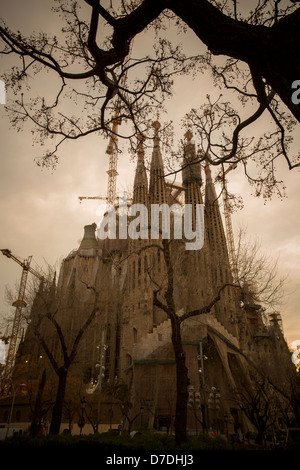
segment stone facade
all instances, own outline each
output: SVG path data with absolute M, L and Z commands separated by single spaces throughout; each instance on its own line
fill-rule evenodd
M 126 382 L 130 387 L 133 406 L 132 414 L 140 412 L 140 417 L 134 424 L 158 428 L 171 428 L 174 416 L 176 396 L 176 370 L 171 338 L 171 325 L 166 312 L 153 305 L 154 292 L 163 301 L 168 279 L 162 248 L 162 240 L 138 239 L 99 240 L 96 235 L 96 224 L 86 225 L 81 245 L 63 260 L 58 280 L 50 296 L 69 348 L 80 329 L 94 307 L 97 292 L 97 314 L 83 337 L 70 373 L 87 383 L 98 379 L 99 347 L 103 331 L 106 348 L 103 356 L 104 374 L 103 380 L 112 383 L 117 379 Z M 275 356 L 285 367 L 291 360 L 281 327 L 274 315 L 271 322 L 264 322 L 261 306 L 251 304 L 251 298 L 244 293 L 242 303 L 241 290 L 229 286 L 221 292 L 220 299 L 209 313 L 187 319 L 182 324 L 182 336 L 191 389 L 188 424 L 191 430 L 218 426 L 221 432 L 248 431 L 249 425 L 232 399 L 232 389 L 249 379 L 249 361 L 265 361 L 271 368 L 276 369 Z M 182 202 L 194 206 L 204 203 L 204 244 L 201 250 L 187 250 L 181 240 L 172 240 L 170 248 L 174 276 L 173 297 L 178 315 L 207 306 L 220 287 L 233 282 L 224 230 L 217 197 L 209 166 L 205 166 L 205 187 L 203 192 L 202 174 L 191 133 L 187 132 L 182 165 L 182 184 L 171 184 L 164 178 L 164 167 L 159 142 L 159 127 L 156 123 L 149 184 L 144 159 L 143 139 L 139 144 L 137 165 L 133 188 L 133 204 L 144 204 L 149 210 L 146 231 L 151 229 L 151 204 L 172 204 Z M 19 351 L 16 367 L 26 360 L 32 371 L 42 349 L 36 342 L 34 348 L 29 340 L 32 335 L 29 327 Z M 214 388 L 219 390 L 218 406 L 209 405 Z M 50 345 L 54 354 L 61 354 L 58 340 L 54 337 Z M 41 307 L 37 299 L 32 310 L 32 320 Z

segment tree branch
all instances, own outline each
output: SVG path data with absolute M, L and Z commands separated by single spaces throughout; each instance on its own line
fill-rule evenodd
M 36 49 L 32 45 L 28 44 L 24 44 L 21 39 L 15 39 L 13 35 L 6 29 L 0 26 L 0 36 L 4 41 L 12 50 L 14 52 L 22 56 L 23 57 L 28 56 L 48 68 L 58 73 L 62 78 L 71 79 L 85 79 L 91 77 L 95 74 L 96 69 L 94 67 L 88 71 L 76 74 L 72 73 L 64 72 L 59 64 L 52 55 Z
M 105 8 L 100 5 L 99 0 L 98 1 L 94 0 L 85 0 L 85 2 L 89 5 L 93 7 L 93 10 L 103 17 L 111 26 L 115 27 L 117 23 L 117 20 L 112 16 L 109 13 Z
M 220 300 L 221 296 L 221 292 L 228 287 L 240 288 L 240 286 L 236 284 L 232 283 L 226 283 L 220 288 L 219 288 L 217 293 L 213 299 L 206 305 L 204 307 L 187 312 L 179 317 L 179 319 L 181 323 L 185 320 L 192 317 L 208 313 L 210 313 L 214 305 Z

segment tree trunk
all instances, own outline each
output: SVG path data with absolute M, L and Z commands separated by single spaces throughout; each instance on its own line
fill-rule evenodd
M 176 405 L 175 428 L 175 442 L 179 445 L 187 441 L 187 411 L 188 393 L 187 389 L 188 385 L 188 372 L 185 363 L 185 357 L 182 344 L 180 328 L 181 323 L 177 317 L 171 318 L 172 328 L 172 342 L 174 350 L 176 363 L 176 384 L 177 390 Z
M 258 428 L 258 432 L 256 440 L 256 443 L 261 446 L 263 445 L 264 437 L 265 428 L 262 429 Z
M 292 399 L 292 406 L 294 414 L 295 424 L 294 422 L 295 427 L 300 427 L 300 394 L 294 394 L 293 398 Z
M 55 403 L 53 408 L 51 424 L 49 433 L 53 435 L 59 434 L 62 417 L 63 405 L 65 394 L 67 374 L 68 370 L 64 368 L 60 368 L 58 376 L 59 380 L 57 392 Z
M 46 381 L 46 369 L 44 369 L 39 385 L 37 394 L 34 407 L 33 416 L 31 424 L 30 433 L 31 437 L 35 437 L 39 434 L 40 430 L 41 419 L 42 397 Z

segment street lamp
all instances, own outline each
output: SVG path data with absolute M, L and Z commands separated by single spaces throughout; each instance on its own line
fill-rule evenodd
M 84 426 L 85 423 L 84 414 L 85 409 L 87 401 L 86 400 L 85 395 L 81 400 L 81 417 L 79 422 L 80 432 L 80 437 L 82 434 L 82 430 Z
M 189 385 L 188 390 L 188 408 L 192 409 L 194 414 L 196 430 L 196 437 L 198 434 L 198 430 L 197 421 L 198 419 L 197 414 L 197 410 L 201 410 L 201 403 L 200 392 L 195 392 L 194 386 L 193 385 Z
M 101 335 L 101 340 L 99 346 L 97 347 L 100 350 L 99 365 L 95 365 L 99 367 L 98 382 L 97 386 L 98 394 L 98 402 L 97 419 L 97 423 L 96 427 L 97 433 L 99 432 L 100 416 L 100 404 L 101 396 L 102 382 L 102 378 L 104 378 L 104 372 L 105 366 L 103 366 L 104 351 L 107 349 L 107 345 L 104 344 L 104 339 L 105 331 L 103 328 Z
M 200 391 L 202 396 L 202 400 L 203 406 L 200 405 L 202 413 L 202 422 L 203 432 L 208 431 L 208 416 L 206 400 L 206 383 L 205 378 L 204 361 L 208 359 L 206 355 L 205 355 L 203 351 L 205 346 L 207 342 L 207 337 L 204 337 L 202 340 L 198 341 L 197 350 L 198 369 L 200 386 Z
M 212 386 L 211 391 L 209 394 L 208 403 L 208 408 L 212 410 L 213 410 L 214 417 L 214 421 L 216 425 L 216 431 L 218 435 L 218 427 L 217 412 L 219 411 L 220 407 L 220 400 L 221 396 L 219 388 L 213 387 Z

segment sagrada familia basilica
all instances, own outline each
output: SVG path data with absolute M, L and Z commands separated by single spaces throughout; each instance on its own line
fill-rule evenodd
M 43 296 L 43 285 L 33 304 L 31 315 L 33 325 L 47 303 L 63 333 L 67 349 L 71 348 L 78 333 L 91 314 L 95 313 L 89 325 L 82 335 L 69 375 L 81 380 L 85 387 L 86 400 L 99 393 L 99 384 L 126 383 L 129 391 L 131 407 L 127 417 L 139 416 L 131 425 L 157 429 L 171 429 L 174 420 L 176 397 L 176 367 L 172 342 L 171 324 L 167 309 L 160 308 L 164 303 L 166 289 L 171 285 L 176 314 L 187 316 L 181 325 L 181 335 L 189 381 L 188 430 L 217 428 L 220 433 L 246 432 L 251 429 L 251 424 L 237 399 L 236 391 L 246 389 L 249 383 L 256 389 L 260 376 L 268 377 L 269 384 L 288 383 L 291 364 L 291 355 L 285 340 L 280 316 L 277 311 L 266 316 L 264 309 L 251 294 L 252 285 L 238 285 L 231 261 L 217 194 L 209 163 L 202 167 L 198 161 L 192 133 L 186 132 L 182 160 L 182 183 L 173 183 L 166 179 L 159 138 L 159 124 L 156 125 L 150 167 L 146 169 L 143 139 L 139 142 L 131 205 L 140 204 L 147 208 L 148 220 L 151 225 L 151 208 L 157 205 L 203 207 L 203 229 L 204 241 L 201 249 L 186 250 L 186 240 L 170 238 L 168 247 L 172 269 L 172 284 L 166 266 L 161 236 L 156 239 L 131 237 L 98 238 L 97 223 L 86 224 L 81 242 L 62 262 L 58 277 Z M 33 328 L 30 324 L 19 348 L 16 366 L 24 375 L 24 363 L 33 377 L 40 356 L 45 354 L 39 341 L 32 342 Z M 47 339 L 47 346 L 55 358 L 61 355 L 61 345 L 54 327 L 45 322 L 40 331 Z M 100 424 L 111 419 L 114 425 L 129 425 L 116 404 L 113 415 L 110 419 L 104 407 L 112 407 L 102 402 Z M 186 315 L 210 305 L 220 290 L 218 301 L 200 315 Z M 118 207 L 114 207 L 119 225 Z

